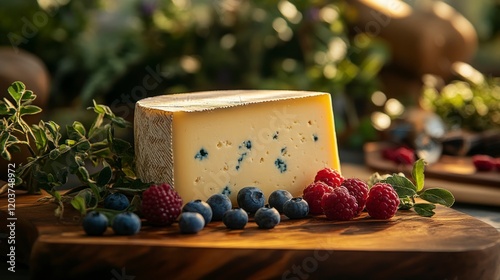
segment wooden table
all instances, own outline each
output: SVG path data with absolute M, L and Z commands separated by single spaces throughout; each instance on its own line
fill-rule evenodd
M 53 214 L 55 205 L 36 203 L 39 197 L 18 194 L 16 204 L 16 261 L 29 263 L 33 279 L 133 279 L 186 279 L 396 279 L 500 279 L 500 232 L 491 226 L 472 217 L 449 208 L 437 207 L 435 216 L 431 218 L 420 217 L 411 211 L 399 211 L 395 217 L 387 221 L 372 219 L 365 213 L 353 221 L 343 222 L 328 221 L 322 216 L 300 220 L 288 220 L 283 216 L 282 222 L 273 230 L 261 230 L 251 221 L 244 230 L 228 230 L 219 222 L 210 223 L 204 230 L 194 235 L 180 235 L 176 224 L 169 227 L 156 228 L 145 226 L 137 236 L 114 236 L 110 228 L 102 237 L 86 236 L 78 223 L 71 220 L 72 215 L 68 212 L 64 221 L 58 221 Z M 0 229 L 3 234 L 6 227 L 5 197 L 1 197 Z M 366 172 L 354 166 L 342 166 L 346 177 L 351 172 Z M 1 253 L 4 257 L 8 252 L 2 239 Z

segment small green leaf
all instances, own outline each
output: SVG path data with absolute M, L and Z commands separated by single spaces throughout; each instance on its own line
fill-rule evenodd
M 399 198 L 412 197 L 414 197 L 417 193 L 411 188 L 409 188 L 405 186 L 397 185 L 393 185 L 393 187 L 397 193 Z
M 416 191 L 419 192 L 424 188 L 424 183 L 425 177 L 424 173 L 425 165 L 425 161 L 422 159 L 418 159 L 414 164 L 412 170 L 412 178 L 414 179 L 416 186 Z
M 102 141 L 98 142 L 95 142 L 91 144 L 91 148 L 94 150 L 98 150 L 106 148 L 108 148 L 108 142 L 106 141 Z
M 91 147 L 91 145 L 89 141 L 87 140 L 83 141 L 82 141 L 76 145 L 76 148 L 78 152 L 84 152 L 88 151 Z
M 132 148 L 131 144 L 128 142 L 124 140 L 120 139 L 114 139 L 113 144 L 113 150 L 114 150 L 116 154 L 120 155 Z
M 413 190 L 416 191 L 416 187 L 415 186 L 407 177 L 397 174 L 393 174 L 392 176 L 388 177 L 384 180 L 383 181 L 392 185 L 396 185 L 408 188 Z
M 52 150 L 49 153 L 49 158 L 52 160 L 54 160 L 58 158 L 61 154 L 60 150 L 56 149 Z
M 55 171 L 57 180 L 62 184 L 60 185 L 66 184 L 66 183 L 68 179 L 69 172 L 67 167 L 63 167 L 65 168 L 60 168 L 56 170 Z
M 416 188 L 414 184 L 407 178 L 403 176 L 395 174 L 381 181 L 389 184 L 395 189 L 398 194 L 399 198 L 408 197 L 412 197 L 416 195 Z
M 46 174 L 47 176 L 47 180 L 49 183 L 53 183 L 55 182 L 55 178 L 53 174 L 52 173 L 48 173 Z
M 114 127 L 108 124 L 107 125 L 103 127 L 106 128 L 107 134 L 106 133 L 107 140 L 111 147 L 112 145 L 113 147 L 114 137 Z
M 9 109 L 9 115 L 11 115 L 15 113 L 16 112 L 16 108 L 17 108 L 13 103 L 6 98 L 3 99 L 3 100 L 5 104 L 6 104 Z
M 92 156 L 95 157 L 102 158 L 106 158 L 110 156 L 112 154 L 110 149 L 109 148 L 105 148 L 103 149 L 92 151 Z
M 8 152 L 15 153 L 21 152 L 21 148 L 19 146 L 15 145 L 10 145 L 8 149 L 10 151 Z M 26 143 L 26 144 L 28 143 L 19 141 L 18 143 Z
M 35 142 L 37 150 L 41 152 L 44 152 L 47 146 L 47 137 L 43 130 L 40 126 L 36 125 L 33 125 L 31 129 L 35 138 Z
M 80 176 L 81 181 L 85 182 L 89 182 L 90 180 L 90 176 L 88 170 L 83 166 L 79 166 L 77 170 L 78 170 L 79 178 Z
M 12 157 L 10 153 L 7 149 L 3 149 L 5 150 L 1 150 L 0 155 L 2 158 L 8 161 L 9 161 L 13 158 Z
M 102 114 L 105 115 L 106 113 L 106 109 L 104 105 L 100 105 L 95 102 L 95 100 L 93 101 L 94 103 L 94 107 L 90 107 L 98 114 Z
M 0 154 L 2 158 L 8 161 L 12 160 L 11 159 L 11 155 L 7 148 L 9 146 L 7 142 L 11 135 L 9 132 L 2 131 L 0 135 Z
M 415 212 L 424 217 L 431 217 L 436 213 L 432 210 L 436 209 L 434 204 L 422 203 L 415 203 L 413 209 L 414 207 Z
M 100 114 L 99 113 L 89 129 L 88 138 L 91 139 L 99 135 L 100 133 L 101 126 L 103 122 L 104 118 L 104 115 Z
M 30 90 L 26 90 L 22 96 L 21 99 L 21 101 L 28 102 L 32 101 L 36 99 L 36 95 Z
M 52 196 L 54 196 L 56 199 L 56 201 L 61 201 L 62 198 L 60 193 L 59 192 L 55 190 L 56 191 L 51 192 Z
M 95 184 L 91 182 L 89 183 L 88 184 L 88 185 L 92 191 L 97 200 L 100 201 L 101 199 L 101 191 L 99 187 Z
M 86 134 L 86 130 L 82 123 L 81 123 L 77 121 L 75 121 L 74 123 L 73 121 L 72 127 L 82 135 L 85 136 Z
M 151 184 L 152 183 L 146 183 L 139 179 L 138 178 L 120 177 L 115 183 L 113 186 L 114 191 L 115 190 L 125 190 L 129 191 L 133 190 L 137 192 L 138 191 L 143 191 L 147 189 Z
M 123 128 L 130 127 L 131 125 L 131 123 L 120 117 L 114 117 L 111 119 L 112 123 L 116 124 L 118 127 Z
M 20 101 L 23 94 L 25 90 L 26 89 L 24 84 L 21 82 L 17 81 L 13 83 L 12 83 L 10 87 L 9 86 L 8 91 L 11 97 L 19 104 Z
M 20 114 L 21 116 L 28 115 L 33 115 L 41 112 L 43 110 L 39 107 L 34 105 L 25 105 L 20 108 Z
M 77 142 L 74 140 L 70 139 L 66 139 L 65 141 L 66 145 L 71 146 L 75 145 Z
M 66 127 L 67 133 L 67 135 L 69 139 L 77 141 L 81 141 L 80 140 L 85 138 L 83 134 L 82 134 L 76 129 L 72 126 L 68 126 Z
M 131 177 L 135 177 L 136 175 L 133 169 L 129 167 L 122 167 L 122 170 L 126 176 Z
M 65 144 L 61 144 L 58 148 L 61 154 L 63 154 L 71 150 L 71 147 Z
M 408 210 L 412 208 L 414 204 L 414 201 L 412 196 L 409 196 L 405 197 L 400 197 L 400 204 L 398 208 L 402 210 Z
M 85 165 L 84 161 L 81 156 L 77 155 L 74 158 L 75 161 L 78 166 L 83 166 Z
M 79 211 L 81 215 L 83 215 L 87 212 L 85 200 L 82 196 L 75 196 L 71 201 L 71 205 L 78 211 Z
M 138 194 L 134 194 L 129 206 L 128 211 L 132 211 L 132 212 L 136 211 L 140 209 L 142 204 L 141 196 Z
M 7 145 L 7 142 L 9 139 L 11 135 L 9 132 L 5 131 L 1 131 L 0 138 L 0 150 L 4 150 Z
M 93 193 L 91 189 L 87 187 L 85 187 L 85 188 L 79 191 L 77 195 L 83 198 L 85 202 L 87 207 L 93 208 L 96 207 L 98 202 Z
M 443 205 L 447 207 L 451 207 L 454 203 L 455 199 L 452 193 L 449 191 L 445 189 L 439 188 L 429 188 L 431 189 L 427 189 L 419 195 L 419 197 L 429 202 L 436 203 Z
M 9 114 L 10 110 L 6 103 L 0 101 L 0 115 L 11 115 Z
M 94 107 L 94 111 L 95 109 L 96 113 L 103 114 L 107 117 L 110 118 L 114 118 L 115 116 L 111 109 L 107 106 L 105 105 L 97 104 L 95 100 L 93 100 Z
M 52 121 L 44 122 L 45 130 L 46 128 L 45 133 L 47 137 L 47 140 L 53 143 L 55 147 L 59 145 L 59 141 L 62 135 L 61 136 L 60 130 L 60 126 L 56 123 Z
M 101 169 L 98 175 L 96 180 L 96 184 L 99 186 L 104 186 L 110 182 L 112 178 L 112 174 L 113 175 L 111 167 L 107 165 L 108 166 L 103 167 L 103 169 Z

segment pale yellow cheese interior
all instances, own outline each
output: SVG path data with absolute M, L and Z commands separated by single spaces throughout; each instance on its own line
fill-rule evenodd
M 325 167 L 331 167 L 340 170 L 330 94 L 324 93 L 288 91 L 221 91 L 186 94 L 167 95 L 140 100 L 136 105 L 135 128 L 136 162 L 139 175 L 144 181 L 172 183 L 184 200 L 200 199 L 204 200 L 214 193 L 227 193 L 234 201 L 238 190 L 246 186 L 256 186 L 262 189 L 267 197 L 275 189 L 287 189 L 295 196 L 301 195 L 302 191 L 313 179 L 318 170 Z

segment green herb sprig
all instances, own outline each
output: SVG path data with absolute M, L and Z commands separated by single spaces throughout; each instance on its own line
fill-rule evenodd
M 22 82 L 15 82 L 7 89 L 13 101 L 5 98 L 0 103 L 0 114 L 3 118 L 0 123 L 0 155 L 7 160 L 12 160 L 12 153 L 20 151 L 22 146 L 26 146 L 32 155 L 25 162 L 16 169 L 16 185 L 27 187 L 29 193 L 37 193 L 41 190 L 46 191 L 60 205 L 55 214 L 62 216 L 64 209 L 64 202 L 69 201 L 71 205 L 83 215 L 89 210 L 96 209 L 103 200 L 105 196 L 112 192 L 122 192 L 134 196 L 133 202 L 127 211 L 133 211 L 137 205 L 137 199 L 136 195 L 149 186 L 136 177 L 135 172 L 133 146 L 125 140 L 115 137 L 115 128 L 128 128 L 132 125 L 123 118 L 116 116 L 108 106 L 98 104 L 94 101 L 92 106 L 88 108 L 97 115 L 88 129 L 81 122 L 75 121 L 62 132 L 60 125 L 52 121 L 41 121 L 37 124 L 28 125 L 22 117 L 39 113 L 42 109 L 30 103 L 37 97 L 34 93 L 26 88 Z M 76 175 L 82 185 L 62 194 L 57 190 L 66 184 L 71 174 Z
M 448 190 L 441 188 L 430 188 L 424 189 L 424 183 L 425 177 L 424 172 L 426 163 L 423 159 L 419 159 L 414 163 L 411 174 L 413 182 L 402 173 L 383 176 L 381 176 L 377 173 L 373 174 L 367 182 L 370 186 L 377 182 L 389 183 L 396 191 L 399 197 L 400 201 L 399 209 L 404 210 L 412 209 L 421 216 L 427 217 L 431 217 L 435 214 L 434 210 L 437 204 L 443 205 L 447 207 L 451 207 L 455 201 L 453 194 Z M 427 202 L 416 202 L 417 198 L 418 198 Z

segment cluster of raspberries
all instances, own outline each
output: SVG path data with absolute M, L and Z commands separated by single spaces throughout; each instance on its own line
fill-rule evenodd
M 319 215 L 324 214 L 328 219 L 345 221 L 353 219 L 361 214 L 361 212 L 365 209 L 371 217 L 378 219 L 389 219 L 394 216 L 398 208 L 400 201 L 396 192 L 390 184 L 384 183 L 375 183 L 370 189 L 364 181 L 357 178 L 343 178 L 339 172 L 330 168 L 325 168 L 317 172 L 313 182 L 303 190 L 303 199 L 307 201 L 312 215 Z
M 361 214 L 365 209 L 371 217 L 378 219 L 389 219 L 394 216 L 398 208 L 400 202 L 397 194 L 390 184 L 380 182 L 375 184 L 371 188 L 363 181 L 356 178 L 345 178 L 336 170 L 329 168 L 325 168 L 317 172 L 313 182 L 303 190 L 303 199 L 309 204 L 309 214 L 314 215 L 320 215 L 324 214 L 328 219 L 345 221 L 353 219 Z M 169 184 L 163 184 L 159 185 L 153 185 L 143 193 L 141 214 L 153 225 L 163 226 L 172 224 L 180 214 L 183 202 L 178 193 Z
M 472 156 L 472 161 L 477 171 L 495 171 L 500 172 L 500 157 L 495 158 L 488 155 L 485 155 L 480 154 Z

